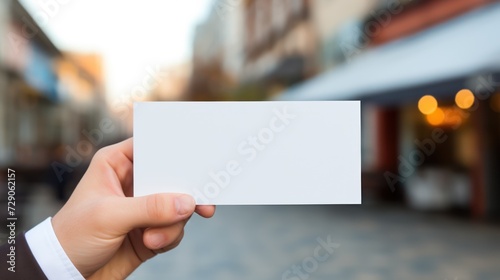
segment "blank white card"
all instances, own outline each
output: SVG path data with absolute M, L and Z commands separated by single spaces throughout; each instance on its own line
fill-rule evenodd
M 285 102 L 272 101 L 268 102 L 146 102 L 136 103 L 134 109 L 134 192 L 136 196 L 167 192 L 191 194 L 199 204 L 230 205 L 335 204 L 361 204 L 360 101 L 301 101 Z

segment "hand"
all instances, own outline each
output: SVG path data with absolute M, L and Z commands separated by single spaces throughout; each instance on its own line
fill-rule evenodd
M 181 194 L 157 194 L 141 197 L 131 197 L 133 193 L 133 140 L 129 139 L 120 143 L 99 150 L 94 157 L 88 169 L 68 201 L 52 220 L 52 224 L 57 237 L 66 253 L 75 266 L 85 278 L 102 279 L 124 279 L 142 263 L 158 254 L 171 250 L 179 244 L 183 236 L 184 227 L 194 211 L 204 217 L 212 217 L 215 211 L 215 206 L 196 206 L 192 196 Z

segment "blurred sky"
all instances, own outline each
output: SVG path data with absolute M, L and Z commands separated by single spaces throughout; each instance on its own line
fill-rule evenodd
M 194 28 L 208 13 L 212 0 L 186 0 L 180 1 L 134 0 L 115 1 L 109 0 L 20 0 L 30 13 L 58 47 L 64 50 L 88 51 L 101 53 L 105 59 L 107 89 L 112 98 L 122 95 L 130 95 L 132 88 L 138 84 L 147 75 L 146 68 L 161 65 L 171 65 L 190 60 L 192 41 L 194 33 Z M 49 5 L 44 6 L 44 3 L 53 3 Z

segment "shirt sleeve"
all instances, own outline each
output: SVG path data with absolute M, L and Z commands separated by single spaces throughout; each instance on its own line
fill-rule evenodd
M 51 280 L 65 279 L 80 280 L 86 280 L 75 267 L 67 255 L 59 242 L 53 229 L 50 217 L 27 232 L 25 236 L 30 249 L 34 257 L 47 278 Z

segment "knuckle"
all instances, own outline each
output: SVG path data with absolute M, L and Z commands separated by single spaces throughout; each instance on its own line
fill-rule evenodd
M 165 199 L 162 195 L 155 195 L 147 197 L 146 204 L 146 211 L 149 218 L 156 221 L 165 221 L 169 219 L 170 217 L 168 210 L 166 206 Z
M 93 160 L 100 162 L 108 160 L 110 155 L 109 148 L 110 147 L 105 147 L 103 148 L 98 150 L 95 154 L 93 158 Z

